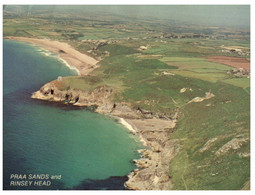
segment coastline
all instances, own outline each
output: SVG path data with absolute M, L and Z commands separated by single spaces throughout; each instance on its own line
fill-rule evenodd
M 136 132 L 138 131 L 133 128 L 135 127 L 131 127 L 133 126 L 129 124 L 125 119 L 120 117 L 119 119 L 119 123 L 123 125 L 124 126 L 134 134 L 138 133 Z
M 15 37 L 9 36 L 3 38 L 7 39 L 21 41 L 33 44 L 40 47 L 45 50 L 53 53 L 57 55 L 62 62 L 71 69 L 75 69 L 78 73 L 79 77 L 80 76 L 88 75 L 91 72 L 96 68 L 99 67 L 98 62 L 100 62 L 91 57 L 87 55 L 76 50 L 68 44 L 63 42 L 55 41 L 47 39 L 40 39 L 21 37 Z
M 60 61 L 71 70 L 75 70 L 73 71 L 77 72 L 77 76 L 81 76 L 81 74 L 79 70 L 74 66 L 70 64 L 58 55 L 54 54 L 54 53 L 46 49 L 41 46 L 39 46 L 35 44 L 31 43 L 31 44 L 40 48 L 40 50 L 37 50 L 41 53 L 47 57 L 52 57 L 57 58 L 58 61 Z
M 81 76 L 81 74 L 79 70 L 80 69 L 78 69 L 74 66 L 71 65 L 63 59 L 61 57 L 57 56 L 58 57 L 58 61 L 59 60 L 66 66 L 70 69 L 76 71 L 78 76 Z
M 46 84 L 37 91 L 32 94 L 32 98 L 49 101 L 65 102 L 67 101 L 74 106 L 97 107 L 94 111 L 100 114 L 104 114 L 118 119 L 119 124 L 120 123 L 133 133 L 137 135 L 146 147 L 146 149 L 141 149 L 137 151 L 140 153 L 140 158 L 132 161 L 138 167 L 128 174 L 128 181 L 125 182 L 125 188 L 133 190 L 168 190 L 172 188 L 171 177 L 169 174 L 169 170 L 170 162 L 180 150 L 182 139 L 169 139 L 170 136 L 176 125 L 178 117 L 178 111 L 167 117 L 160 116 L 159 113 L 156 113 L 148 115 L 139 109 L 133 109 L 126 103 L 120 103 L 112 102 L 111 96 L 114 92 L 114 90 L 106 86 L 99 86 L 92 91 L 76 90 L 78 89 L 59 90 L 57 86 L 61 81 L 55 80 Z
M 169 137 L 172 131 L 171 130 L 175 127 L 177 120 L 177 114 L 176 118 L 170 119 L 146 118 L 148 119 L 136 118 L 120 118 L 119 122 L 132 132 L 139 136 L 140 140 L 146 148 L 136 151 L 141 154 L 139 159 L 134 159 L 133 162 L 138 167 L 128 174 L 128 180 L 125 184 L 125 188 L 133 190 L 167 190 L 171 189 L 173 185 L 171 181 L 171 177 L 169 174 L 169 166 L 171 159 L 175 157 L 178 152 L 180 147 L 179 140 L 170 140 Z
M 176 155 L 178 148 L 178 140 L 169 140 L 169 136 L 176 124 L 177 120 L 177 113 L 169 119 L 156 118 L 152 116 L 148 118 L 140 111 L 134 110 L 122 103 L 114 105 L 116 104 L 110 101 L 108 97 L 113 93 L 112 90 L 102 86 L 100 90 L 94 89 L 93 95 L 87 92 L 74 90 L 64 91 L 59 91 L 55 85 L 57 81 L 53 81 L 46 84 L 38 91 L 32 94 L 32 98 L 49 101 L 65 101 L 67 96 L 71 97 L 69 93 L 73 94 L 70 104 L 78 106 L 92 106 L 97 105 L 99 109 L 95 111 L 101 114 L 108 114 L 118 118 L 119 123 L 138 136 L 143 145 L 148 147 L 148 149 L 142 149 L 138 151 L 141 157 L 140 159 L 134 159 L 133 161 L 138 168 L 132 171 L 128 176 L 128 180 L 125 184 L 126 189 L 139 190 L 168 190 L 172 186 L 169 173 L 169 161 Z M 88 74 L 98 67 L 98 61 L 92 58 L 79 52 L 67 44 L 56 41 L 35 39 L 20 37 L 6 37 L 10 39 L 27 42 L 34 44 L 53 53 L 58 55 L 60 59 L 68 65 L 73 66 L 79 71 L 81 76 Z M 54 90 L 54 94 L 50 92 Z M 59 52 L 63 50 L 64 52 Z M 75 100 L 79 97 L 77 101 Z
M 137 134 L 139 136 L 140 140 L 143 144 L 143 146 L 147 146 L 147 142 L 146 141 L 139 132 L 136 126 L 135 126 L 129 122 L 129 123 L 123 118 L 119 117 L 119 123 L 126 127 L 126 128 L 134 134 Z

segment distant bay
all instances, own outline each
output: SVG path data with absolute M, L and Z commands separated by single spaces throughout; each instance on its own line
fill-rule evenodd
M 31 99 L 31 93 L 37 90 L 44 84 L 60 76 L 77 75 L 75 71 L 71 70 L 60 60 L 55 56 L 40 48 L 24 43 L 8 40 L 3 40 L 3 139 L 4 143 L 3 148 L 4 172 L 4 189 L 46 189 L 124 189 L 123 184 L 125 180 L 124 176 L 135 168 L 131 161 L 138 157 L 136 150 L 142 147 L 137 138 L 130 134 L 126 128 L 105 116 L 88 111 L 82 108 L 55 103 Z M 34 174 L 42 175 L 44 174 L 60 176 L 60 179 L 51 180 L 51 186 L 10 186 L 10 182 L 15 180 L 10 179 L 11 174 L 25 175 Z M 21 179 L 17 179 L 14 181 L 21 181 Z

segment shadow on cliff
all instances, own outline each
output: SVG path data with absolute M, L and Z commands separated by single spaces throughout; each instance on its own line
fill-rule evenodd
M 128 177 L 126 176 L 112 176 L 106 179 L 100 180 L 86 179 L 81 182 L 78 186 L 72 188 L 72 190 L 126 190 L 124 186 L 124 184 L 128 179 Z
M 97 108 L 93 107 L 77 106 L 71 105 L 73 104 L 68 104 L 68 103 L 66 104 L 62 102 L 46 101 L 36 99 L 32 99 L 29 101 L 32 101 L 36 103 L 44 106 L 55 107 L 56 107 L 65 111 L 82 110 L 86 110 L 93 111 Z

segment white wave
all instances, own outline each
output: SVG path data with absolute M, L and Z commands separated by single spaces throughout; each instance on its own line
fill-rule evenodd
M 119 118 L 119 123 L 126 127 L 128 129 L 133 133 L 136 134 L 138 131 L 136 127 L 134 125 L 134 127 L 130 124 L 124 119 L 123 118 Z M 142 136 L 143 135 L 139 134 L 140 141 L 142 142 L 144 146 L 147 146 L 147 142 L 146 141 Z
M 67 66 L 69 69 L 76 71 L 79 76 L 80 76 L 80 71 L 75 67 L 71 65 L 63 59 L 61 57 L 57 56 L 57 59 Z
M 36 50 L 46 56 L 54 57 L 53 53 L 46 49 L 42 48 Z
M 40 53 L 41 53 L 46 56 L 51 56 L 52 57 L 50 53 L 45 52 L 41 51 Z
M 136 130 L 127 122 L 125 122 L 127 121 L 122 118 L 119 118 L 119 122 L 124 126 L 131 131 L 131 132 L 136 133 Z
M 61 61 L 62 63 L 70 69 L 76 71 L 79 76 L 80 76 L 80 71 L 75 67 L 69 64 L 63 59 L 57 55 L 56 55 L 48 50 L 43 48 L 39 48 L 38 50 L 37 48 L 37 51 L 48 57 L 52 57 L 57 58 L 57 60 Z

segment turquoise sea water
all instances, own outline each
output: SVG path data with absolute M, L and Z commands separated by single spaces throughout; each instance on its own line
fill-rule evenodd
M 58 58 L 50 56 L 39 48 L 28 44 L 7 40 L 3 40 L 3 139 L 4 143 L 3 147 L 4 173 L 4 189 L 123 189 L 124 176 L 134 169 L 134 165 L 130 162 L 135 158 L 139 158 L 136 150 L 142 146 L 135 137 L 131 135 L 128 130 L 105 116 L 85 110 L 86 109 L 56 103 L 30 99 L 31 93 L 37 90 L 45 83 L 55 79 L 59 76 L 75 75 L 76 73 L 67 68 Z M 25 179 L 10 179 L 11 174 L 45 174 L 61 176 L 61 179 L 50 180 L 51 186 L 10 186 L 10 181 L 21 181 Z

